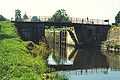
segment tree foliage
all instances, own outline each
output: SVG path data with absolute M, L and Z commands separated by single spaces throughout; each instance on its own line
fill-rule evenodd
M 40 20 L 36 17 L 38 16 L 33 16 L 31 20 L 31 22 L 38 22 Z
M 67 15 L 65 10 L 63 9 L 59 9 L 61 10 L 57 10 L 53 16 L 47 21 L 50 22 L 59 22 L 60 23 L 71 22 L 71 20 L 70 20 L 68 15 Z
M 70 20 L 68 15 L 64 9 L 59 9 L 61 10 L 57 10 L 53 16 L 49 19 L 48 18 L 48 22 L 52 22 L 63 23 L 71 23 L 71 20 Z M 46 26 L 46 28 L 50 28 L 53 29 L 57 27 L 55 26 Z
M 119 11 L 115 18 L 115 23 L 120 23 L 120 11 Z
M 26 21 L 28 18 L 27 14 L 25 13 L 23 16 L 24 21 Z
M 15 11 L 15 21 L 22 21 L 21 15 L 21 11 L 18 9 L 16 10 Z
M 8 19 L 7 19 L 1 15 L 0 16 L 0 21 L 8 21 Z

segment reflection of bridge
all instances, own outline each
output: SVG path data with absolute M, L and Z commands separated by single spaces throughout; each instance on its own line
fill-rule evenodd
M 100 76 L 100 73 L 108 74 L 108 70 L 110 69 L 107 69 L 103 68 L 105 69 L 101 68 L 94 68 L 92 69 L 82 69 L 74 70 L 62 71 L 58 71 L 62 74 L 73 75 L 82 75 L 95 74 L 99 74 Z
M 53 55 L 56 55 L 57 58 L 59 54 L 59 56 L 61 58 L 58 58 L 62 60 L 55 60 L 58 61 L 64 61 L 62 62 L 64 63 L 60 62 L 59 63 L 60 64 L 49 65 L 49 67 L 52 67 L 59 71 L 60 70 L 73 70 L 84 69 L 88 70 L 86 69 L 94 69 L 103 68 L 107 69 L 109 68 L 109 64 L 107 63 L 107 59 L 105 55 L 101 54 L 101 53 L 100 51 L 90 50 L 76 50 L 76 49 L 74 50 L 70 53 L 65 52 L 63 55 L 60 55 L 61 54 L 63 53 L 58 53 L 60 52 L 56 50 L 56 53 Z M 74 64 L 69 64 L 69 61 L 72 61 L 73 63 Z M 67 48 L 63 50 L 63 52 L 67 50 Z M 54 59 L 55 57 L 55 56 L 53 57 Z M 65 62 L 68 61 L 68 63 Z M 57 63 L 59 62 L 57 62 L 55 62 Z M 69 54 L 71 55 L 68 55 Z

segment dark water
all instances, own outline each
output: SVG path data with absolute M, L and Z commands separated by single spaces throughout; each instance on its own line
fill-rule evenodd
M 97 50 L 88 50 L 76 49 L 72 47 L 66 47 L 65 49 L 59 50 L 60 49 L 52 50 L 55 52 L 49 56 L 48 60 L 48 64 L 52 67 L 56 69 L 56 72 L 59 72 L 59 74 L 65 74 L 68 78 L 70 80 L 120 80 L 120 53 L 112 52 Z

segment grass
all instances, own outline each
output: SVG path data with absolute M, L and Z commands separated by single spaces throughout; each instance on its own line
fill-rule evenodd
M 41 42 L 39 46 L 34 44 L 34 48 L 33 46 L 31 50 L 29 46 L 28 48 L 28 44 L 33 43 L 30 41 L 25 41 L 21 40 L 19 34 L 18 36 L 17 30 L 14 25 L 14 24 L 10 22 L 5 22 L 3 20 L 0 24 L 2 26 L 0 30 L 0 80 L 43 80 L 43 75 L 46 74 L 46 75 L 50 72 L 54 70 L 47 67 L 47 64 L 45 59 L 49 52 L 46 47 L 45 43 L 43 43 Z M 58 79 L 58 75 L 49 73 L 54 76 L 49 80 L 66 80 L 66 78 L 64 76 L 60 79 L 61 76 L 60 75 Z
M 25 42 L 21 40 L 17 33 L 17 31 L 15 27 L 12 23 L 8 22 L 0 22 L 0 25 L 2 25 L 0 35 L 3 35 L 1 36 L 0 37 L 0 80 L 8 80 L 12 79 L 17 80 L 17 79 L 20 80 L 26 80 L 30 79 L 37 80 L 41 80 L 40 74 L 47 72 L 48 67 L 47 69 L 46 65 L 45 60 L 41 60 L 37 57 L 33 58 L 29 52 L 30 51 L 26 48 L 27 44 L 31 41 L 27 41 Z

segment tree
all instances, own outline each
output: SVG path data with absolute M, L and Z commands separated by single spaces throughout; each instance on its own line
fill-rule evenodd
M 33 16 L 31 20 L 31 22 L 38 22 L 40 20 L 36 17 L 38 16 Z
M 18 9 L 16 10 L 15 11 L 15 21 L 22 21 L 21 15 L 21 11 Z
M 115 23 L 120 23 L 120 11 L 119 11 L 115 18 Z
M 59 9 L 61 10 L 57 10 L 53 16 L 49 19 L 48 18 L 48 22 L 52 22 L 65 23 L 71 23 L 73 21 L 70 20 L 68 15 L 67 15 L 65 10 L 63 9 Z M 49 28 L 51 28 L 51 26 L 46 27 Z M 52 28 L 55 28 L 56 26 L 53 27 L 52 25 Z
M 26 11 L 23 17 L 23 18 L 25 22 L 28 18 L 28 16 L 26 15 Z
M 1 15 L 0 16 L 0 21 L 8 21 L 8 19 L 7 19 Z
M 60 23 L 71 22 L 71 21 L 66 13 L 67 12 L 63 9 L 59 9 L 61 10 L 57 10 L 53 16 L 49 19 L 48 18 L 48 22 L 59 22 Z

